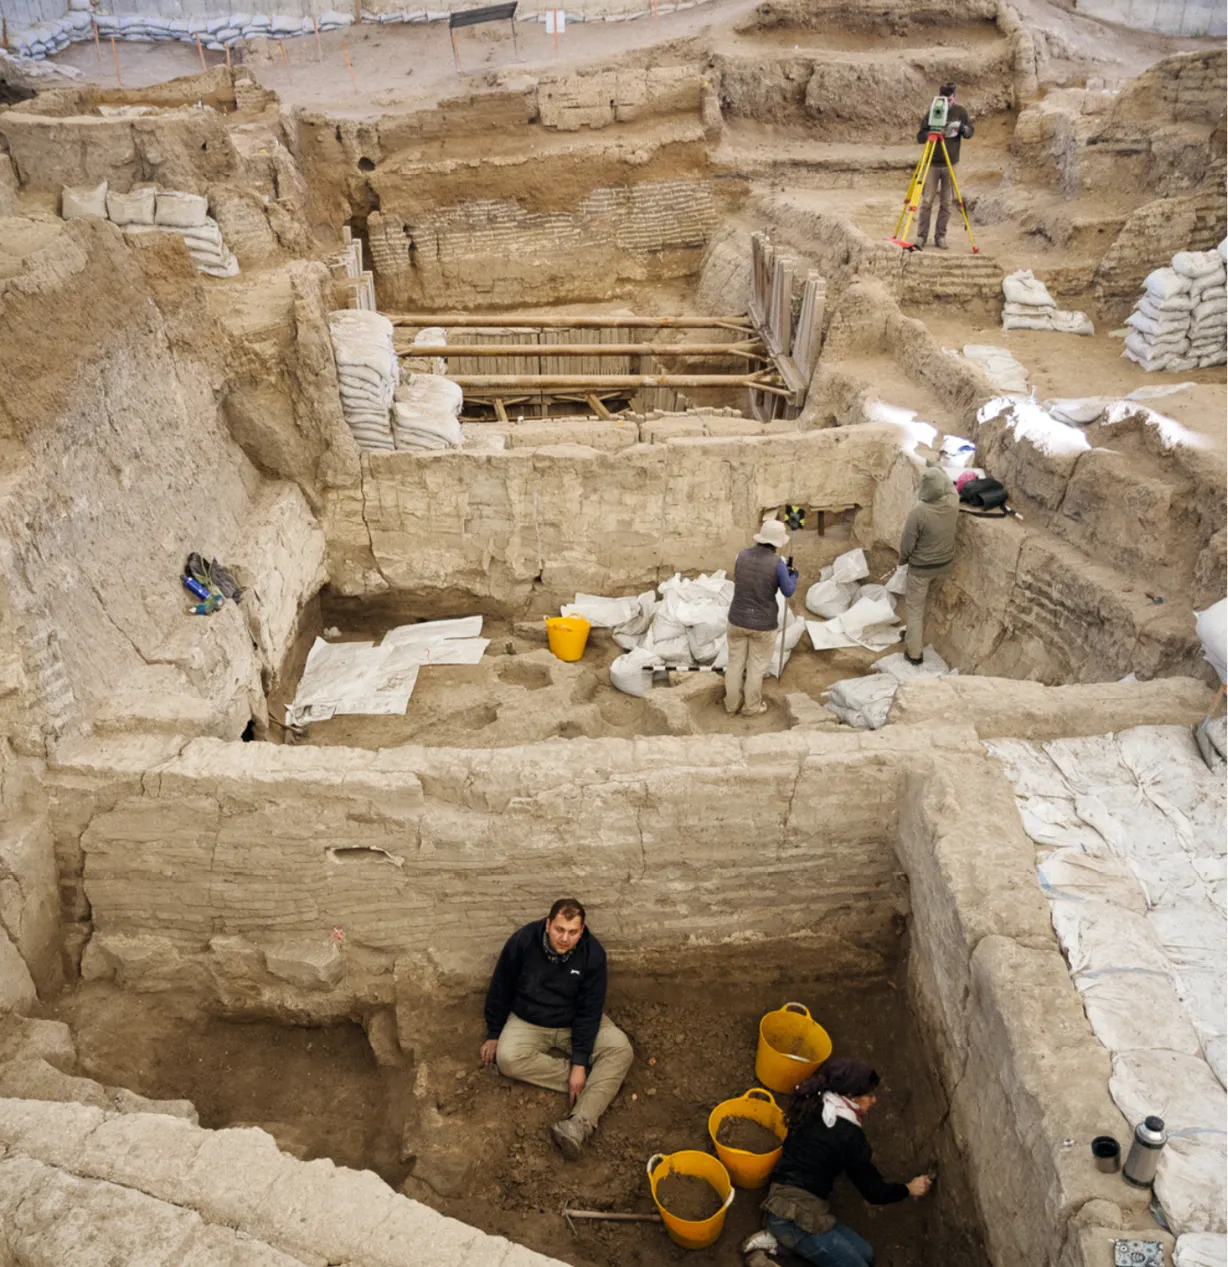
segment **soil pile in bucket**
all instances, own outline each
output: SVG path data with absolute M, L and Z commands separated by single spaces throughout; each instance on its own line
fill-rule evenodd
M 656 1197 L 660 1204 L 673 1216 L 688 1221 L 702 1221 L 710 1218 L 721 1209 L 723 1202 L 716 1190 L 705 1180 L 698 1176 L 672 1172 L 659 1181 L 656 1186 Z
M 781 1141 L 770 1128 L 748 1117 L 728 1116 L 721 1121 L 716 1134 L 717 1141 L 723 1146 L 756 1154 L 764 1154 L 772 1152 L 781 1146 Z

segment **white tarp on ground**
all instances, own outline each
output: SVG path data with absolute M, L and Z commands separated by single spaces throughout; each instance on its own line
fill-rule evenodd
M 367 641 L 329 643 L 318 637 L 311 649 L 293 701 L 286 709 L 285 725 L 298 726 L 328 719 L 336 715 L 396 715 L 405 713 L 422 666 L 479 663 L 490 641 L 476 636 L 481 631 L 481 616 L 399 626 L 385 635 L 379 646 Z
M 1153 1113 L 1165 1118 L 1171 1141 L 1162 1154 L 1155 1189 L 1173 1231 L 1224 1233 L 1228 1100 L 1225 1096 L 1225 960 L 1228 949 L 1224 779 L 1208 770 L 1188 727 L 1141 727 L 1111 735 L 1037 743 L 1000 739 L 985 746 L 1001 761 L 1014 787 L 1024 826 L 1037 847 L 1040 882 L 1051 904 L 1054 925 L 1094 1032 L 1113 1056 L 1112 1097 L 1132 1124 Z

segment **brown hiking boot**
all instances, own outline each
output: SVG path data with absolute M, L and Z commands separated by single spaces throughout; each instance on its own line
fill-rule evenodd
M 593 1133 L 596 1127 L 584 1119 L 574 1115 L 557 1122 L 551 1127 L 551 1137 L 567 1161 L 576 1161 L 580 1158 L 584 1144 Z

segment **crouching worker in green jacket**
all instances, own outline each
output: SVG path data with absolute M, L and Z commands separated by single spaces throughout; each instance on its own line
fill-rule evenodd
M 924 630 L 928 601 L 950 572 L 955 552 L 955 541 L 959 515 L 959 498 L 952 480 L 938 466 L 927 466 L 921 480 L 919 500 L 906 519 L 899 547 L 899 563 L 907 566 L 905 655 L 908 661 L 916 666 L 922 663 L 925 643 Z
M 586 927 L 584 906 L 573 897 L 555 900 L 547 917 L 525 925 L 508 939 L 495 966 L 485 1004 L 486 1039 L 480 1053 L 484 1065 L 495 1064 L 502 1075 L 568 1095 L 570 1113 L 551 1127 L 553 1141 L 567 1160 L 576 1160 L 624 1080 L 634 1055 L 627 1036 L 603 1014 L 607 983 L 606 951 Z

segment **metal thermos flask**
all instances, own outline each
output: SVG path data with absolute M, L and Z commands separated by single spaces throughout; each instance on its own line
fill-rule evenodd
M 1152 1186 L 1157 1169 L 1161 1151 L 1167 1139 L 1163 1118 L 1148 1116 L 1143 1122 L 1137 1125 L 1123 1172 L 1123 1178 L 1133 1186 L 1144 1188 Z

